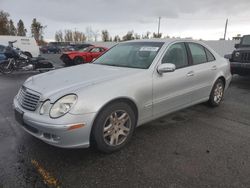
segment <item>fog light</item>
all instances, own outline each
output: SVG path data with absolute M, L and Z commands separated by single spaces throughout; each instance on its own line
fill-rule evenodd
M 55 141 L 59 141 L 60 140 L 60 136 L 59 136 L 52 134 L 52 139 Z
M 51 139 L 51 134 L 49 133 L 43 133 L 44 138 L 49 139 Z

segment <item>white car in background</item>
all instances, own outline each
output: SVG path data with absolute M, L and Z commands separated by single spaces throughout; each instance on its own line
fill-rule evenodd
M 16 48 L 18 48 L 22 51 L 27 55 L 31 57 L 38 57 L 40 54 L 39 48 L 34 38 L 30 37 L 16 36 L 10 36 L 0 35 L 0 45 L 3 45 L 8 46 L 8 42 L 11 41 L 17 41 L 12 45 Z

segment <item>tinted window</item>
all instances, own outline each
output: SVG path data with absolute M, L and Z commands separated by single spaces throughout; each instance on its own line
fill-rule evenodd
M 207 59 L 205 51 L 203 46 L 202 46 L 198 44 L 193 43 L 189 43 L 189 46 L 193 60 L 193 64 L 200 64 L 208 61 L 207 60 Z
M 176 68 L 179 68 L 184 67 L 188 65 L 188 61 L 186 48 L 184 43 L 176 43 L 178 44 L 173 44 L 168 50 L 164 56 L 162 60 L 162 63 L 170 63 L 175 64 Z
M 242 39 L 242 40 L 241 44 L 244 45 L 250 45 L 250 36 L 244 36 Z
M 211 52 L 207 49 L 205 48 L 206 53 L 207 57 L 207 60 L 208 62 L 216 60 L 215 59 L 215 58 Z

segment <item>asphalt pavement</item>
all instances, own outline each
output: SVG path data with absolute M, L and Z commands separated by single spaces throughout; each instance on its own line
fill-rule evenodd
M 27 73 L 23 72 L 10 75 L 0 75 L 0 188 L 39 187 L 77 187 L 158 187 L 180 188 L 213 187 L 231 187 L 240 188 L 250 187 L 250 86 L 250 77 L 244 77 L 234 76 L 231 86 L 226 93 L 223 103 L 217 108 L 211 108 L 204 104 L 197 105 L 169 115 L 137 128 L 132 140 L 127 147 L 120 151 L 112 154 L 103 154 L 93 149 L 61 149 L 48 145 L 24 132 L 15 120 L 12 108 L 12 100 L 25 79 L 37 73 Z M 45 56 L 54 59 L 55 64 L 60 67 L 60 62 L 57 55 Z

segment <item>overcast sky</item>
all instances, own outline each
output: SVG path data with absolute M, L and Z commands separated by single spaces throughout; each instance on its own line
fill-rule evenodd
M 48 26 L 45 30 L 45 39 L 54 39 L 54 35 L 57 30 L 63 30 L 68 29 L 77 30 L 85 32 L 86 27 L 90 27 L 95 31 L 100 31 L 106 28 L 112 36 L 117 34 L 121 36 L 132 30 L 136 33 L 144 35 L 147 31 L 151 32 L 157 32 L 158 16 L 162 17 L 160 33 L 162 32 L 163 36 L 190 37 L 197 39 L 216 40 L 223 37 L 225 21 L 229 17 L 228 32 L 227 37 L 232 37 L 238 34 L 250 34 L 250 0 L 169 0 L 78 0 L 0 0 L 0 8 L 10 14 L 10 18 L 16 23 L 20 18 L 24 21 L 26 28 L 30 31 L 31 20 L 36 17 L 42 24 Z

